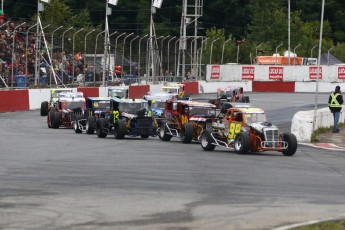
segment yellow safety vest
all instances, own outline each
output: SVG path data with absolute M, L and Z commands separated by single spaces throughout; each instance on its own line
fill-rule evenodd
M 338 95 L 341 95 L 338 93 L 334 94 L 333 92 L 330 96 L 331 96 L 331 103 L 329 103 L 329 107 L 334 108 L 341 108 L 341 104 L 336 100 L 338 99 L 336 99 Z

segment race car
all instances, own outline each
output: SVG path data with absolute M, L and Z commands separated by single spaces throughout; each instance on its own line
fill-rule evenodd
M 170 141 L 172 137 L 177 137 L 181 139 L 182 143 L 191 143 L 193 140 L 198 141 L 203 130 L 212 128 L 212 123 L 216 118 L 216 106 L 212 104 L 204 102 L 189 101 L 185 101 L 181 100 L 179 101 L 167 100 L 165 109 L 164 113 L 165 121 L 162 121 L 159 132 L 159 138 L 163 141 Z
M 134 137 L 139 136 L 142 138 L 147 138 L 151 136 L 156 136 L 156 130 L 157 128 L 154 122 L 154 119 L 149 111 L 149 106 L 147 101 L 143 99 L 126 99 L 112 98 L 110 101 L 110 108 L 108 114 L 103 118 L 99 118 L 96 122 L 96 133 L 99 138 L 104 138 L 108 135 L 113 135 L 117 139 L 123 139 L 126 135 Z
M 250 96 L 244 96 L 243 93 L 243 87 L 228 86 L 228 87 L 221 88 L 217 89 L 217 92 L 216 99 L 213 99 L 209 100 L 209 103 L 216 105 L 217 109 L 220 109 L 225 102 L 237 102 L 248 103 L 250 102 L 249 97 Z
M 108 87 L 108 97 L 113 97 L 122 98 L 126 98 L 124 99 L 128 98 L 129 94 L 128 87 L 122 86 L 115 86 L 113 87 Z
M 188 100 L 189 98 L 189 97 L 185 92 L 185 84 L 177 83 L 168 83 L 164 85 L 163 85 L 161 89 L 162 92 L 170 94 L 170 95 L 176 99 L 181 100 Z
M 59 94 L 63 92 L 72 92 L 72 89 L 51 89 L 50 92 L 50 101 L 45 101 L 41 102 L 40 113 L 41 116 L 47 116 L 50 109 L 51 108 L 55 106 L 56 106 L 56 102 L 57 102 L 59 98 Z
M 60 127 L 73 128 L 73 124 L 77 116 L 82 116 L 84 112 L 85 108 L 85 99 L 82 92 L 72 93 L 74 92 L 64 92 L 60 93 L 58 101 L 56 102 L 56 106 L 51 108 L 49 111 L 47 118 L 48 127 L 51 128 L 57 129 Z
M 89 97 L 87 98 L 86 99 L 86 108 L 85 112 L 81 115 L 75 117 L 74 125 L 73 123 L 75 133 L 81 133 L 84 131 L 88 134 L 94 134 L 96 127 L 96 123 L 97 119 L 102 118 L 104 118 L 108 112 L 110 108 L 110 98 L 108 97 Z
M 233 150 L 244 155 L 249 152 L 274 151 L 282 152 L 283 155 L 288 156 L 294 155 L 297 149 L 297 138 L 291 133 L 280 133 L 278 127 L 267 120 L 264 110 L 257 108 L 232 108 L 228 109 L 224 116 L 219 118 L 217 121 L 212 123 L 212 130 L 204 130 L 201 136 L 201 146 L 204 151 L 213 151 L 216 146 L 222 147 Z

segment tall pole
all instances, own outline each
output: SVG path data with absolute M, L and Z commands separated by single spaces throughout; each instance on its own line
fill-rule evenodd
M 296 49 L 302 45 L 300 44 L 298 44 L 294 49 L 294 56 L 295 54 L 293 61 L 293 65 L 295 65 L 295 61 L 297 56 L 296 53 Z
M 170 37 L 170 35 L 166 35 L 168 36 L 162 38 L 161 45 L 160 50 L 161 48 L 160 59 L 160 71 L 162 77 L 163 75 L 163 48 L 164 40 Z
M 64 53 L 64 37 L 65 33 L 74 28 L 72 27 L 69 28 L 63 32 L 62 37 L 62 43 L 61 48 Z
M 201 80 L 202 68 L 201 70 L 202 66 L 203 52 L 203 44 L 211 37 L 206 37 L 201 43 L 200 59 L 200 63 L 199 67 L 200 65 L 200 70 L 199 72 L 200 76 L 199 80 Z M 206 47 L 205 48 L 206 50 Z
M 152 38 L 154 37 L 150 36 L 147 41 L 146 48 L 147 52 L 145 53 L 147 54 L 146 57 L 146 75 L 149 79 L 150 75 L 150 59 L 151 49 L 150 51 L 151 45 L 150 46 L 151 42 L 150 44 L 151 39 L 154 39 Z
M 53 61 L 53 56 L 54 44 L 53 46 L 54 42 L 54 33 L 58 30 L 64 27 L 62 26 L 59 27 L 52 31 L 51 38 L 51 60 L 52 58 L 51 65 L 51 70 L 49 75 L 50 79 L 49 80 L 50 87 L 51 89 L 51 85 L 52 75 L 54 70 Z
M 233 39 L 231 38 L 229 39 L 228 39 L 223 43 L 222 50 L 221 63 L 222 64 L 223 64 L 224 52 L 225 48 L 225 44 Z
M 138 69 L 139 67 L 138 74 L 138 79 L 140 78 L 141 74 L 141 40 L 148 36 L 148 34 L 145 35 L 139 39 L 138 58 Z M 140 80 L 139 81 L 140 83 Z
M 97 34 L 96 39 L 95 47 L 94 58 L 93 74 L 94 81 L 95 83 L 96 71 L 96 58 L 97 48 L 98 38 L 101 34 L 106 32 L 105 30 Z
M 124 33 L 126 32 L 123 33 L 118 36 L 117 37 L 115 40 L 114 56 L 114 69 L 116 65 L 117 52 L 117 49 L 118 39 L 127 33 Z
M 172 38 L 168 40 L 168 46 L 167 51 L 168 49 L 167 58 L 167 65 L 168 75 L 170 72 L 170 43 L 174 38 L 175 40 L 176 36 L 173 36 Z
M 14 28 L 13 33 L 13 37 L 12 52 L 12 58 L 11 63 L 12 61 L 11 70 L 11 88 L 13 88 L 14 72 L 14 66 L 15 50 L 14 52 L 15 42 L 16 32 L 17 28 L 18 28 L 23 25 L 27 23 L 25 22 L 23 23 L 22 23 Z
M 318 99 L 319 81 L 320 72 L 321 68 L 320 63 L 322 47 L 323 26 L 324 12 L 325 0 L 322 0 L 321 18 L 320 29 L 319 47 L 318 58 L 318 65 L 317 78 L 316 85 L 315 102 L 314 116 L 313 123 L 313 132 L 316 128 L 317 108 Z
M 177 43 L 179 43 L 181 38 L 180 38 L 176 40 L 175 43 L 175 50 L 174 55 L 175 53 L 174 68 L 174 75 L 177 76 L 177 70 L 178 72 L 177 68 L 177 64 L 178 60 L 177 55 Z
M 82 28 L 80 29 L 73 34 L 72 45 L 72 83 L 74 83 L 75 71 L 75 38 L 76 34 L 84 30 L 84 28 Z
M 87 43 L 87 39 L 88 35 L 95 31 L 95 29 L 92 30 L 85 35 L 84 42 L 84 66 L 83 70 L 84 82 L 85 84 L 86 75 L 85 77 L 86 69 L 85 71 L 86 61 L 86 53 Z
M 108 49 L 109 35 L 108 18 L 108 0 L 106 0 L 105 9 L 105 27 L 104 44 L 104 53 L 103 62 L 103 66 L 102 70 L 103 70 L 102 82 L 102 86 L 105 86 L 106 73 L 107 67 L 107 61 Z
M 319 45 L 316 45 L 312 47 L 311 52 L 311 56 L 310 56 L 312 59 L 313 55 L 313 49 L 317 47 Z
M 217 39 L 214 39 L 211 43 L 210 57 L 210 65 L 212 63 L 212 59 L 213 47 L 214 41 L 215 43 L 218 39 L 219 41 L 219 38 L 215 38 Z
M 275 61 L 275 65 L 277 65 L 278 53 L 278 48 L 283 45 L 282 44 L 281 42 L 276 48 L 275 50 L 276 50 L 275 56 L 276 55 Z
M 29 30 L 35 27 L 36 25 L 37 27 L 37 22 L 36 24 L 32 26 L 27 29 L 26 39 L 25 54 L 26 59 L 25 60 L 26 71 L 25 69 L 26 72 L 24 73 L 28 74 L 28 62 L 27 55 L 28 57 L 27 50 L 28 44 Z
M 138 38 L 139 38 L 139 35 L 137 35 L 137 36 L 133 38 L 130 42 L 130 76 L 132 73 L 132 42 Z
M 290 59 L 291 47 L 291 7 L 290 0 L 288 0 L 288 63 L 289 67 L 291 63 Z
M 328 51 L 327 65 L 329 66 L 330 64 L 330 60 L 329 62 L 330 58 L 330 51 L 334 48 L 336 47 L 334 46 L 332 47 L 328 50 Z

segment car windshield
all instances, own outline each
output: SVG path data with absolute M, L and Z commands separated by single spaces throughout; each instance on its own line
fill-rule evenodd
M 178 92 L 178 88 L 170 88 L 166 87 L 164 88 L 163 86 L 162 91 L 165 92 L 172 94 L 177 94 Z
M 55 91 L 51 91 L 51 97 L 54 98 L 58 98 L 60 93 L 65 92 L 70 92 L 70 89 L 69 91 L 65 90 L 53 90 Z
M 246 113 L 247 126 L 248 125 L 249 127 L 252 123 L 263 122 L 267 121 L 266 116 L 266 114 L 264 113 Z
M 154 109 L 162 109 L 163 108 L 164 110 L 165 106 L 165 102 L 163 101 L 156 101 L 156 102 L 151 104 L 151 108 Z
M 96 109 L 109 109 L 110 107 L 110 101 L 106 100 L 102 100 L 100 101 L 93 101 L 92 103 L 92 107 Z
M 109 96 L 112 97 L 122 98 L 126 98 L 126 90 L 116 89 L 111 89 L 113 90 L 109 90 Z
M 133 103 L 120 103 L 119 106 L 119 110 L 122 112 L 126 112 L 131 114 L 135 114 L 140 110 L 148 107 L 147 106 L 145 103 L 139 102 L 135 103 L 135 102 Z
M 192 107 L 189 107 L 189 115 L 200 115 L 215 116 L 216 114 L 216 110 L 215 108 L 203 107 L 199 106 L 195 107 L 190 106 Z
M 64 109 L 74 109 L 79 107 L 80 108 L 85 108 L 85 102 L 79 101 L 75 102 L 61 102 L 61 108 Z

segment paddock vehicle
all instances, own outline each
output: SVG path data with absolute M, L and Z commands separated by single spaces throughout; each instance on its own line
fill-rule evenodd
M 50 109 L 51 108 L 55 106 L 59 98 L 59 94 L 65 92 L 72 92 L 72 89 L 51 89 L 50 92 L 50 101 L 45 101 L 41 102 L 40 115 L 43 116 L 47 116 Z
M 60 93 L 60 96 L 55 107 L 51 108 L 48 114 L 47 121 L 49 129 L 50 128 L 58 129 L 60 127 L 73 128 L 73 124 L 77 116 L 82 116 L 84 112 L 85 108 L 85 98 L 83 97 L 83 93 L 80 92 L 76 93 L 69 92 L 65 93 Z
M 79 116 L 75 116 L 74 127 L 74 131 L 77 133 L 81 133 L 85 130 L 87 134 L 94 134 L 96 127 L 96 120 L 100 118 L 104 118 L 108 112 L 110 108 L 110 98 L 108 97 L 89 97 L 87 98 L 86 99 L 86 109 L 84 114 Z
M 113 87 L 109 87 L 108 90 L 108 97 L 127 98 L 128 98 L 129 93 L 128 91 L 128 87 L 120 86 L 115 86 Z
M 250 102 L 249 97 L 250 96 L 244 96 L 243 93 L 243 87 L 228 86 L 228 87 L 217 89 L 217 95 L 216 99 L 213 99 L 209 100 L 209 103 L 216 105 L 217 109 L 220 109 L 225 102 L 237 102 L 248 103 Z
M 217 145 L 218 146 L 233 150 L 244 155 L 249 152 L 274 151 L 282 152 L 283 155 L 288 156 L 294 155 L 297 149 L 297 139 L 292 133 L 280 133 L 278 128 L 266 119 L 265 113 L 262 109 L 256 108 L 229 108 L 223 118 L 221 118 L 212 124 L 212 130 L 204 130 L 201 136 L 201 147 L 206 151 L 213 151 Z
M 191 143 L 192 140 L 198 140 L 203 130 L 212 128 L 212 123 L 216 117 L 216 106 L 212 104 L 204 102 L 188 101 L 179 101 L 167 100 L 164 114 L 165 114 L 166 121 L 163 121 L 159 131 L 159 138 L 163 141 L 170 141 L 172 137 L 179 137 L 183 143 Z
M 110 101 L 110 108 L 108 114 L 103 118 L 97 119 L 96 124 L 96 133 L 99 138 L 105 138 L 109 134 L 114 135 L 116 139 L 123 139 L 126 135 L 135 137 L 139 136 L 142 138 L 147 138 L 150 136 L 156 136 L 156 126 L 153 118 L 148 109 L 149 108 L 148 101 L 141 99 L 126 99 L 112 98 Z

